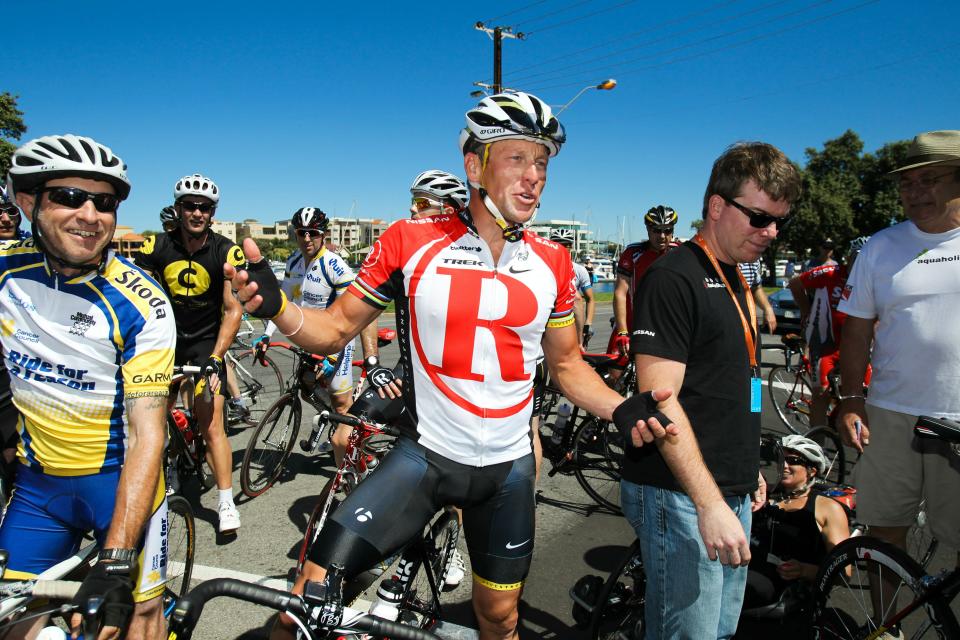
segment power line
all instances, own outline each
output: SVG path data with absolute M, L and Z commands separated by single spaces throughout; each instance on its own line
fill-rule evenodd
M 756 42 L 842 15 L 876 3 L 881 0 L 867 0 L 867 1 L 838 11 L 768 33 L 759 35 L 733 44 L 652 65 L 648 65 L 618 72 L 618 75 L 631 75 L 661 68 L 741 47 Z M 525 87 L 525 90 L 534 90 L 541 91 L 556 88 L 564 88 L 582 84 L 582 79 L 565 83 L 545 86 L 531 87 Z
M 589 3 L 592 0 L 581 0 L 572 4 L 529 19 L 521 21 L 521 24 L 525 25 L 531 23 L 539 21 L 570 10 L 579 6 Z
M 484 24 L 488 24 L 502 20 L 502 18 L 519 13 L 537 5 L 545 3 L 548 0 L 538 0 L 529 4 L 496 17 L 483 21 Z
M 603 66 L 604 72 L 610 68 L 659 57 L 672 53 L 749 31 L 811 10 L 834 1 L 832 0 L 818 0 L 813 3 L 792 11 L 780 14 L 759 22 L 705 38 L 697 41 L 669 49 L 659 51 L 653 54 L 638 57 Z M 622 49 L 600 56 L 548 71 L 518 77 L 510 80 L 515 84 L 548 75 L 564 75 L 570 70 L 583 65 L 607 59 L 629 51 L 648 47 L 663 41 L 672 39 L 679 35 L 712 27 L 734 19 L 738 19 L 749 12 L 709 25 L 694 28 Z M 785 2 L 790 0 L 780 0 L 764 7 L 764 8 Z M 545 79 L 545 81 L 558 80 L 559 78 Z
M 558 23 L 552 24 L 532 31 L 529 33 L 538 33 L 574 23 L 604 13 L 620 8 L 626 5 L 631 4 L 637 0 L 626 0 L 618 4 L 587 14 Z
M 593 50 L 631 38 L 642 35 L 669 25 L 686 21 L 691 18 L 698 17 L 715 10 L 742 1 L 740 0 L 726 0 L 709 7 L 701 11 L 690 13 L 675 19 L 660 23 L 639 31 L 630 33 L 625 36 L 613 39 L 603 43 L 552 58 L 546 59 L 536 63 L 515 70 L 515 72 L 520 72 L 539 67 L 550 63 Z M 791 0 L 780 0 L 780 2 L 786 2 Z

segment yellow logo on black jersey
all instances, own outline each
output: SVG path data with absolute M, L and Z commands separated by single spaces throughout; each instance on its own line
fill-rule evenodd
M 241 248 L 234 244 L 228 252 L 227 261 L 235 267 L 245 267 L 247 261 Z
M 152 254 L 154 250 L 155 246 L 155 236 L 146 236 L 143 244 L 140 249 L 140 253 L 145 255 Z
M 211 276 L 204 267 L 197 262 L 178 260 L 166 266 L 163 273 L 164 280 L 171 294 L 175 296 L 199 296 L 209 290 L 211 283 Z

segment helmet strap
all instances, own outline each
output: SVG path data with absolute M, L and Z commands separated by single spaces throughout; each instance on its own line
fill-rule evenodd
M 482 180 L 488 161 L 490 144 L 484 144 L 481 160 L 480 183 L 469 182 L 471 186 L 477 189 L 486 208 L 502 231 L 504 239 L 510 242 L 515 242 L 521 239 L 525 228 L 533 220 L 533 216 L 527 223 L 509 223 L 503 216 L 482 184 Z

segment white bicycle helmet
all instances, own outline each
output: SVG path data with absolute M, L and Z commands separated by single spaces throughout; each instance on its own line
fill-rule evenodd
M 550 106 L 532 94 L 521 92 L 505 92 L 483 98 L 478 105 L 466 113 L 466 126 L 460 134 L 460 148 L 465 155 L 475 143 L 486 144 L 507 139 L 523 139 L 542 144 L 547 147 L 550 157 L 557 155 L 566 138 L 564 128 L 553 114 Z
M 553 229 L 550 233 L 549 240 L 562 244 L 566 244 L 573 245 L 575 241 L 575 231 L 572 229 Z
M 825 455 L 821 446 L 814 441 L 801 435 L 792 434 L 784 436 L 781 440 L 781 447 L 785 450 L 795 451 L 818 469 L 818 475 L 822 477 L 827 467 L 827 460 Z
M 465 184 L 455 175 L 439 170 L 428 170 L 417 175 L 410 187 L 411 194 L 416 195 L 421 193 L 439 200 L 445 204 L 448 204 L 458 211 L 463 209 L 466 205 L 468 200 L 468 192 Z
M 859 253 L 863 248 L 866 244 L 870 238 L 870 236 L 861 236 L 852 240 L 849 245 L 848 251 L 848 255 L 853 255 Z
M 128 197 L 131 186 L 126 174 L 126 166 L 120 157 L 115 155 L 111 149 L 88 137 L 65 134 L 37 138 L 26 143 L 17 149 L 11 159 L 11 166 L 7 177 L 8 195 L 12 200 L 18 192 L 33 192 L 50 180 L 68 177 L 78 177 L 104 181 L 113 185 L 118 197 L 123 201 Z
M 163 225 L 170 224 L 180 224 L 180 218 L 173 206 L 167 206 L 162 209 L 160 215 L 160 220 Z
M 174 197 L 176 202 L 182 197 L 188 195 L 202 196 L 208 198 L 215 204 L 219 203 L 220 193 L 218 187 L 212 180 L 200 174 L 194 174 L 184 177 L 177 181 L 174 190 Z
M 293 215 L 291 219 L 291 223 L 294 229 L 317 229 L 321 231 L 326 232 L 329 226 L 329 220 L 326 214 L 318 208 L 312 207 L 304 207 L 297 210 Z

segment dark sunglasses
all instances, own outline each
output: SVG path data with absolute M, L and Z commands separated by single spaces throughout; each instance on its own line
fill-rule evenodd
M 100 212 L 116 212 L 121 201 L 117 195 L 109 193 L 92 193 L 78 188 L 57 186 L 39 189 L 38 194 L 47 193 L 50 202 L 74 209 L 79 209 L 89 200 L 93 202 L 95 209 Z
M 184 212 L 190 212 L 198 209 L 201 213 L 208 213 L 215 209 L 216 205 L 212 203 L 201 203 L 189 201 L 181 201 L 177 203 Z
M 784 456 L 784 460 L 787 465 L 794 466 L 803 466 L 805 467 L 810 466 L 808 461 L 800 456 L 791 455 L 789 456 Z
M 19 219 L 21 215 L 19 208 L 15 205 L 11 204 L 2 204 L 0 207 L 0 214 L 7 214 L 9 218 L 13 219 L 15 218 Z
M 666 227 L 662 227 L 647 225 L 647 227 L 650 232 L 654 232 L 666 235 L 672 235 L 674 231 L 674 227 L 670 226 Z
M 421 211 L 432 208 L 442 208 L 442 204 L 439 202 L 428 198 L 416 197 L 412 199 L 412 203 L 417 210 L 417 211 Z
M 322 231 L 315 229 L 296 229 L 295 232 L 299 237 L 308 239 L 314 237 L 320 237 L 324 234 Z
M 767 228 L 771 224 L 775 224 L 777 231 L 781 230 L 787 225 L 791 218 L 790 215 L 779 217 L 764 212 L 753 210 L 724 195 L 719 195 L 728 205 L 732 206 L 748 216 L 750 225 L 755 228 L 762 229 Z

